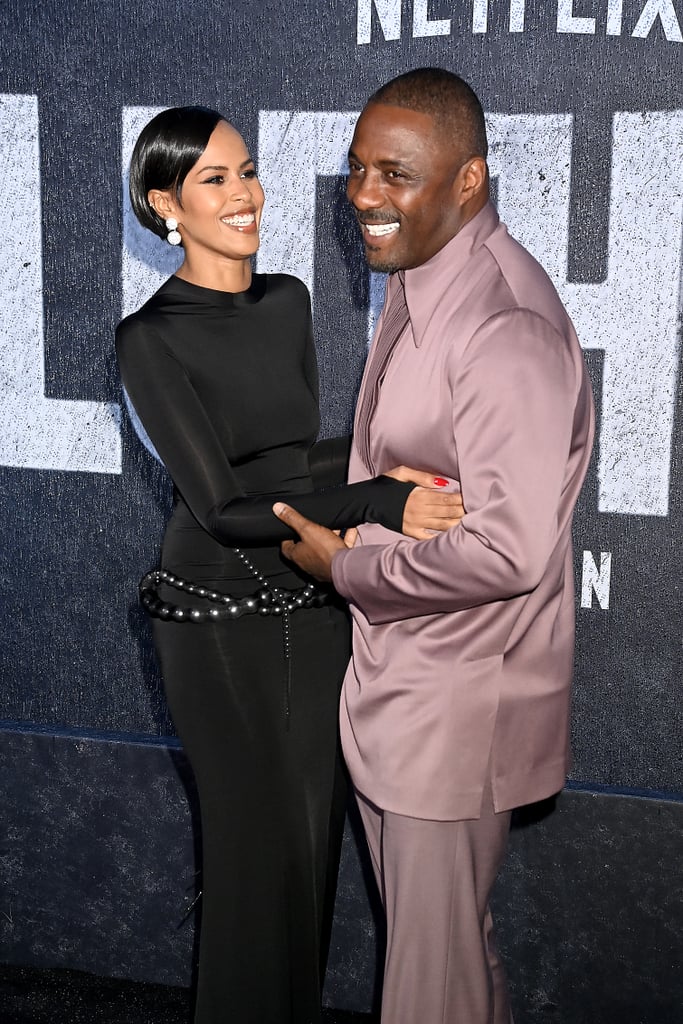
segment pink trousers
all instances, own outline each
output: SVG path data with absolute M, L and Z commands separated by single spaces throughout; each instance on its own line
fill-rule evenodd
M 504 970 L 495 946 L 489 898 L 506 849 L 511 812 L 494 813 L 490 791 L 485 791 L 480 819 L 445 822 L 404 817 L 378 808 L 356 792 L 373 866 L 387 918 L 387 945 L 381 1015 L 381 1024 L 513 1024 Z

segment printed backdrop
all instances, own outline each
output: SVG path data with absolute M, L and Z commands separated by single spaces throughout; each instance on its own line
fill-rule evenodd
M 683 259 L 683 3 L 679 0 L 272 0 L 132 3 L 128 0 L 4 0 L 0 86 L 0 431 L 2 622 L 0 719 L 55 729 L 162 735 L 172 732 L 136 590 L 140 573 L 155 563 L 170 498 L 168 479 L 126 413 L 113 358 L 114 326 L 172 272 L 177 253 L 133 225 L 126 196 L 125 168 L 136 133 L 157 108 L 191 102 L 217 107 L 235 122 L 253 149 L 268 198 L 259 270 L 291 270 L 312 289 L 321 372 L 324 434 L 347 432 L 371 326 L 383 284 L 367 273 L 344 197 L 345 156 L 357 112 L 377 85 L 409 67 L 429 64 L 451 68 L 470 80 L 487 110 L 495 195 L 502 218 L 548 269 L 575 321 L 592 374 L 599 413 L 599 443 L 576 522 L 578 636 L 573 778 L 584 783 L 683 792 L 681 745 L 683 429 L 681 375 L 681 275 Z

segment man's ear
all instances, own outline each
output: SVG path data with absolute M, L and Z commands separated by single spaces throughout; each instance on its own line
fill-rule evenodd
M 174 194 L 167 190 L 152 189 L 148 192 L 147 197 L 149 203 L 163 221 L 172 217 L 178 220 L 178 204 Z
M 481 196 L 485 189 L 488 181 L 488 168 L 485 160 L 481 157 L 473 157 L 460 168 L 456 177 L 456 185 L 459 201 L 463 205 Z

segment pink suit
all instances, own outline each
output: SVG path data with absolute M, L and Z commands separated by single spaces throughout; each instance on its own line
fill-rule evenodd
M 571 534 L 572 513 L 588 466 L 594 428 L 591 387 L 576 334 L 550 280 L 533 258 L 510 237 L 490 203 L 427 263 L 405 272 L 405 296 L 411 320 L 396 344 L 369 419 L 371 466 L 364 465 L 354 444 L 349 479 L 354 482 L 401 464 L 433 470 L 462 490 L 466 514 L 460 525 L 425 542 L 411 541 L 374 524 L 361 527 L 356 548 L 335 554 L 332 568 L 335 587 L 349 601 L 353 617 L 353 654 L 342 693 L 341 728 L 344 752 L 356 790 L 388 919 L 388 944 L 382 1022 L 392 1024 L 507 1024 L 511 1017 L 503 975 L 492 940 L 488 898 L 504 851 L 511 808 L 547 797 L 562 788 L 566 777 L 574 638 L 574 589 Z M 391 275 L 377 337 L 400 277 Z M 356 421 L 356 438 L 367 424 Z
M 378 806 L 412 817 L 449 820 L 477 817 L 489 764 L 496 811 L 544 798 L 563 787 L 568 764 L 569 705 L 574 643 L 574 589 L 571 535 L 572 512 L 588 465 L 594 424 L 590 383 L 576 334 L 549 278 L 532 257 L 511 237 L 489 204 L 428 262 L 404 275 L 411 324 L 395 348 L 372 419 L 371 450 L 375 472 L 401 464 L 429 468 L 452 479 L 462 491 L 467 514 L 459 526 L 428 541 L 406 540 L 378 525 L 363 525 L 357 548 L 337 554 L 333 562 L 334 584 L 350 603 L 354 621 L 354 654 L 345 679 L 341 720 L 344 751 L 356 788 Z M 349 479 L 355 481 L 371 475 L 353 448 Z M 388 283 L 388 295 L 399 283 L 393 276 Z

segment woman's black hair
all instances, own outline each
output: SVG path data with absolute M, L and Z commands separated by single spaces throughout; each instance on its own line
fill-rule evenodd
M 142 225 L 163 238 L 168 234 L 164 221 L 151 206 L 147 197 L 151 189 L 167 190 L 174 189 L 179 202 L 184 180 L 207 146 L 210 136 L 219 122 L 227 120 L 219 112 L 200 106 L 187 106 L 167 109 L 155 116 L 145 127 L 137 140 L 131 160 L 129 182 L 130 199 L 134 213 Z

